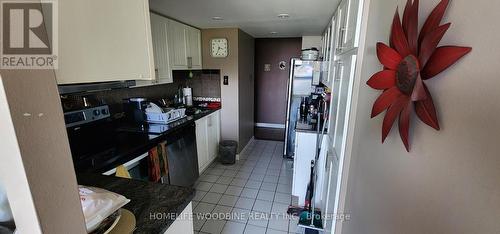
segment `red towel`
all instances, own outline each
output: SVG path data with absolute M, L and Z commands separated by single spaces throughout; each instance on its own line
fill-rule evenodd
M 167 155 L 166 142 L 159 143 L 156 147 L 149 150 L 149 168 L 148 172 L 149 176 L 149 180 L 153 182 L 159 182 L 163 176 L 167 181 L 168 179 L 168 159 Z

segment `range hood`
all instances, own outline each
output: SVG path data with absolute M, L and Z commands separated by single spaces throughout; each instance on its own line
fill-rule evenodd
M 132 87 L 136 85 L 136 81 L 132 80 L 128 81 L 122 81 L 110 82 L 92 83 L 78 84 L 60 85 L 58 86 L 59 94 L 61 95 L 75 93 L 92 92 L 109 90 L 116 89 L 120 89 Z

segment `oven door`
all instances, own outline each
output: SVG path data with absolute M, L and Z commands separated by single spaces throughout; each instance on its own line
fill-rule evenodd
M 128 170 L 128 171 L 132 179 L 140 180 L 145 181 L 149 181 L 148 169 L 149 167 L 148 156 L 149 156 L 148 152 L 145 153 L 129 161 L 122 165 Z M 116 168 L 110 170 L 103 173 L 103 175 L 115 175 L 116 173 Z

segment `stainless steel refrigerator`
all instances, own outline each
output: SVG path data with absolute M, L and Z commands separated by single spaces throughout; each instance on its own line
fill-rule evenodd
M 288 82 L 287 107 L 287 111 L 285 128 L 285 138 L 284 157 L 292 158 L 294 157 L 295 141 L 295 129 L 297 121 L 300 116 L 299 114 L 302 97 L 310 96 L 320 81 L 321 67 L 322 61 L 306 61 L 298 59 L 291 59 L 290 74 Z

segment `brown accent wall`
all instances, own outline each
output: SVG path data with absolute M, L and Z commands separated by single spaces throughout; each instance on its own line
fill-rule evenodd
M 255 123 L 285 124 L 286 116 L 287 87 L 290 71 L 290 62 L 291 58 L 299 58 L 302 45 L 302 38 L 268 38 L 264 39 L 256 39 L 255 46 L 255 72 L 256 76 L 255 81 Z M 256 138 L 265 139 L 272 135 L 274 140 L 283 140 L 284 134 L 284 129 L 270 129 L 260 128 L 256 133 Z M 286 67 L 283 71 L 279 67 L 280 61 L 286 61 Z M 265 64 L 271 64 L 270 71 L 264 71 Z

